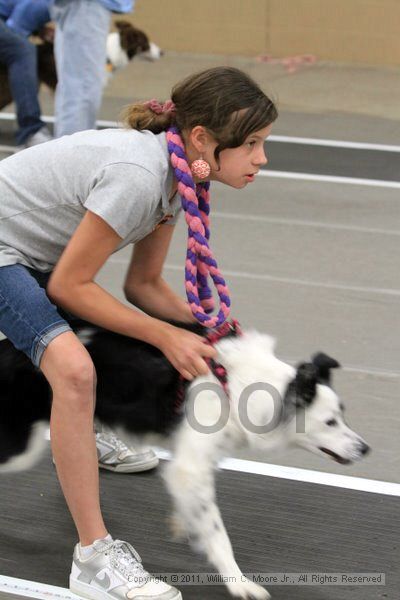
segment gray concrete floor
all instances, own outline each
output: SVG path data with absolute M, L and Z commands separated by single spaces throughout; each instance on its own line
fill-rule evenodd
M 223 471 L 217 475 L 217 492 L 222 515 L 231 539 L 237 561 L 244 573 L 385 573 L 385 586 L 344 585 L 340 586 L 297 585 L 291 586 L 267 586 L 274 600 L 396 600 L 400 583 L 396 547 L 399 534 L 399 522 L 393 518 L 399 499 L 390 497 L 242 473 Z M 0 522 L 0 567 L 2 575 L 63 587 L 67 586 L 72 548 L 77 539 L 48 452 L 42 463 L 29 472 L 2 478 L 2 510 L 9 518 Z M 107 472 L 101 472 L 101 503 L 105 519 L 114 535 L 136 544 L 146 566 L 152 573 L 203 573 L 211 570 L 203 558 L 193 553 L 187 544 L 171 540 L 167 524 L 169 501 L 158 471 L 133 475 L 118 475 Z M 202 586 L 180 585 L 184 600 L 228 600 L 229 596 L 223 586 Z

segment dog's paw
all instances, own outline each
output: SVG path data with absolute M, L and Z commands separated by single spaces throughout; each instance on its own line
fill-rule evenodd
M 173 540 L 177 542 L 186 541 L 187 539 L 187 534 L 186 529 L 182 520 L 177 513 L 173 513 L 167 518 L 169 528 L 171 532 Z
M 267 600 L 271 598 L 270 594 L 266 589 L 244 577 L 244 575 L 241 576 L 241 581 L 237 581 L 234 583 L 228 583 L 227 586 L 231 594 L 235 597 L 240 598 L 244 600 Z

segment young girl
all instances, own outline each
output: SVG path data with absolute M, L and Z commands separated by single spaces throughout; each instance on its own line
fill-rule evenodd
M 206 315 L 207 294 L 201 278 L 187 283 L 189 304 L 176 295 L 162 278 L 162 270 L 180 207 L 177 184 L 188 219 L 197 216 L 190 198 L 196 183 L 212 180 L 243 189 L 267 161 L 263 145 L 278 114 L 273 103 L 250 78 L 238 69 L 219 67 L 191 76 L 173 88 L 172 100 L 162 105 L 155 101 L 129 106 L 126 129 L 81 132 L 32 148 L 0 162 L 0 330 L 41 369 L 52 389 L 51 444 L 60 483 L 80 538 L 74 553 L 70 583 L 71 590 L 88 598 L 142 598 L 170 600 L 181 598 L 180 592 L 166 584 L 149 580 L 134 549 L 128 543 L 112 540 L 103 521 L 99 501 L 98 466 L 93 428 L 96 376 L 90 356 L 71 329 L 68 320 L 74 315 L 113 331 L 143 340 L 159 348 L 186 380 L 207 372 L 206 357 L 215 357 L 215 351 L 201 337 L 168 324 L 164 320 L 195 321 L 193 314 L 204 324 L 213 325 L 217 320 Z M 123 289 L 127 300 L 146 314 L 122 303 L 94 282 L 97 273 L 110 255 L 128 244 L 135 244 Z M 207 236 L 207 184 L 196 185 L 203 216 L 191 225 L 192 240 L 201 232 Z M 227 315 L 226 295 L 222 294 L 220 321 Z

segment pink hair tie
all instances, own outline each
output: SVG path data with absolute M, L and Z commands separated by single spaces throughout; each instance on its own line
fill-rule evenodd
M 160 114 L 164 113 L 173 112 L 176 110 L 175 105 L 172 100 L 169 100 L 162 104 L 157 100 L 156 99 L 152 99 L 144 103 L 144 106 L 148 107 L 150 110 L 156 114 Z

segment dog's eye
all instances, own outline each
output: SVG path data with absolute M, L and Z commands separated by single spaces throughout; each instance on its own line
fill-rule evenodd
M 326 420 L 326 425 L 331 426 L 329 427 L 333 426 L 336 426 L 338 423 L 336 419 L 331 419 L 327 421 Z

